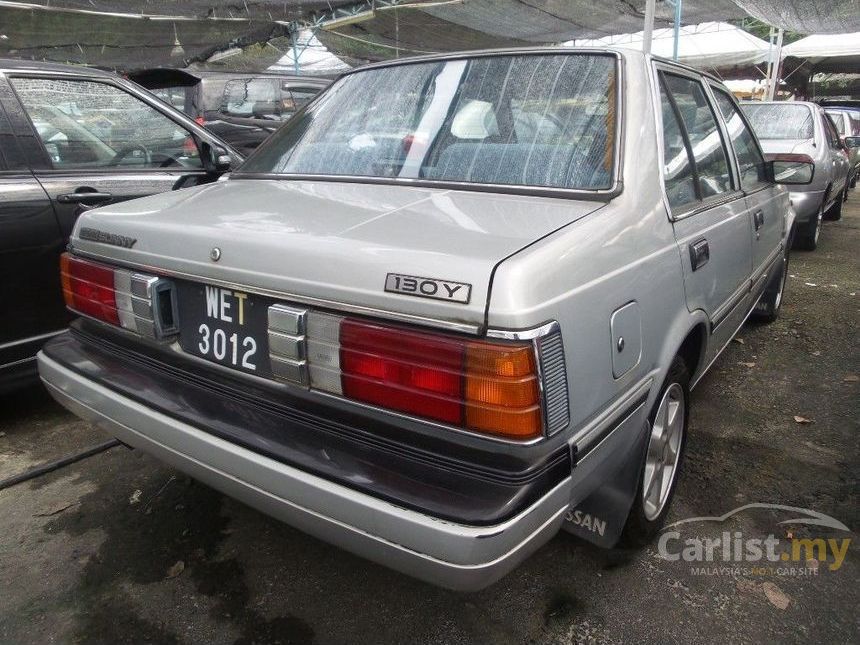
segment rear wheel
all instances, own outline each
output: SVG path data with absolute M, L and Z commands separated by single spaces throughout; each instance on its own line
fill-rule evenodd
M 783 256 L 780 268 L 772 277 L 760 299 L 752 313 L 751 317 L 756 320 L 761 322 L 768 323 L 775 321 L 778 317 L 780 309 L 784 296 L 788 273 L 789 252 L 786 250 Z
M 839 195 L 832 206 L 828 210 L 825 214 L 825 219 L 832 221 L 836 221 L 841 220 L 843 204 L 847 199 L 848 188 L 845 188 Z
M 797 226 L 794 241 L 793 247 L 802 250 L 811 251 L 816 250 L 820 234 L 823 216 L 823 207 L 824 201 L 819 209 L 818 214 L 808 222 Z
M 676 486 L 686 440 L 689 404 L 689 373 L 685 363 L 680 357 L 675 357 L 650 417 L 650 433 L 641 470 L 641 475 L 635 499 L 622 534 L 621 543 L 628 546 L 641 546 L 650 542 L 664 523 Z

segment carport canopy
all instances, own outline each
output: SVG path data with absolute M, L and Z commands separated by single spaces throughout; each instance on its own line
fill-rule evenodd
M 818 34 L 804 38 L 784 47 L 782 52 L 784 57 L 788 58 L 805 59 L 814 73 L 860 73 L 860 32 L 843 34 Z
M 686 64 L 703 69 L 723 69 L 750 66 L 766 62 L 772 49 L 769 43 L 733 25 L 719 22 L 709 22 L 698 25 L 681 27 L 678 40 L 678 59 Z M 633 33 L 594 39 L 576 40 L 572 43 L 579 46 L 610 46 L 642 50 L 644 32 Z M 667 28 L 655 30 L 652 36 L 652 53 L 667 58 L 673 57 L 674 39 L 674 30 Z
M 300 28 L 311 28 L 334 54 L 351 61 L 374 60 L 411 54 L 505 46 L 549 44 L 580 38 L 599 38 L 615 34 L 636 32 L 643 28 L 646 0 L 603 2 L 582 0 L 255 0 L 208 2 L 200 0 L 38 0 L 28 3 L 0 0 L 0 56 L 82 63 L 125 70 L 164 66 L 182 67 L 227 51 L 252 49 L 251 64 L 263 69 L 282 57 Z M 682 24 L 729 20 L 753 16 L 769 24 L 804 33 L 839 33 L 860 31 L 860 13 L 855 0 L 682 0 Z M 673 2 L 656 1 L 655 28 L 673 25 Z

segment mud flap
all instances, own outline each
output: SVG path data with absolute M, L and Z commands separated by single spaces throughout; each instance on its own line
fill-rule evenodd
M 562 526 L 564 530 L 598 546 L 611 549 L 618 542 L 638 490 L 638 485 L 644 460 L 643 456 L 650 430 L 650 424 L 646 422 L 637 439 L 631 442 L 628 452 L 618 462 L 614 470 L 607 475 L 606 481 L 580 503 L 568 511 Z

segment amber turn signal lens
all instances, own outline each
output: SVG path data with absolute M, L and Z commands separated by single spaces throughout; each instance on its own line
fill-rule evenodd
M 466 426 L 471 429 L 517 439 L 524 439 L 540 436 L 542 429 L 542 421 L 538 380 L 534 351 L 531 344 L 516 345 L 499 345 L 490 343 L 468 342 L 467 346 L 465 371 L 466 379 L 465 390 Z

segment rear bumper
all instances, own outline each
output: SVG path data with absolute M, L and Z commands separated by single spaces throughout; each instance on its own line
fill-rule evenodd
M 215 488 L 301 530 L 368 559 L 432 583 L 458 590 L 478 590 L 498 580 L 558 532 L 571 499 L 571 480 L 568 476 L 523 511 L 500 523 L 488 526 L 471 526 L 446 521 L 402 507 L 330 481 L 244 448 L 119 394 L 40 352 L 38 359 L 40 376 L 52 395 L 72 412 L 94 423 L 127 444 L 143 450 Z
M 0 366 L 0 396 L 38 382 L 38 377 L 35 356 L 19 360 Z
M 799 224 L 804 224 L 816 218 L 822 205 L 822 201 L 824 197 L 824 190 L 802 192 L 790 191 L 790 200 L 793 208 L 796 214 L 796 222 Z

